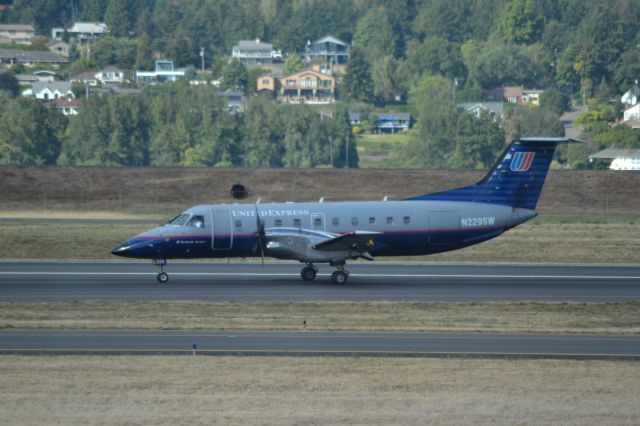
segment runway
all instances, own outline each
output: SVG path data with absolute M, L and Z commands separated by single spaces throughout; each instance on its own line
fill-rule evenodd
M 628 335 L 609 336 L 589 335 L 504 334 L 462 333 L 434 333 L 290 332 L 225 331 L 221 332 L 135 331 L 100 332 L 92 331 L 34 331 L 0 330 L 0 354 L 133 354 L 137 355 L 166 354 L 191 354 L 194 343 L 200 355 L 219 355 L 352 356 L 493 357 L 526 358 L 617 359 L 640 360 L 640 336 Z
M 268 262 L 263 267 L 256 262 L 208 263 L 175 262 L 169 264 L 166 270 L 170 275 L 170 282 L 161 285 L 155 280 L 156 268 L 151 263 L 129 262 L 76 262 L 2 261 L 0 265 L 0 301 L 119 300 L 281 301 L 490 301 L 582 301 L 601 302 L 640 301 L 640 266 L 528 265 L 407 264 L 371 262 L 349 264 L 347 268 L 351 273 L 347 285 L 332 285 L 328 276 L 334 269 L 321 264 L 318 278 L 312 282 L 304 282 L 299 278 L 300 264 Z

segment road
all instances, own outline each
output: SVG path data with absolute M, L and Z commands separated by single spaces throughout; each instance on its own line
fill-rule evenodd
M 347 285 L 331 285 L 329 277 L 332 268 L 321 266 L 318 278 L 313 282 L 303 282 L 299 276 L 300 265 L 295 263 L 266 263 L 263 268 L 259 263 L 170 263 L 167 268 L 171 278 L 168 284 L 159 284 L 155 279 L 156 268 L 149 263 L 128 262 L 16 262 L 2 261 L 0 265 L 0 301 L 117 300 L 287 301 L 367 301 L 378 300 L 401 301 L 510 301 L 527 300 L 550 301 L 640 301 L 640 266 L 523 265 L 413 264 L 370 263 L 356 263 L 348 265 L 351 274 Z
M 37 353 L 60 354 L 188 354 L 192 352 L 192 344 L 196 345 L 198 353 L 209 355 L 316 355 L 405 356 L 452 356 L 602 359 L 617 359 L 640 360 L 640 335 L 620 335 L 616 336 L 584 335 L 453 333 L 306 332 L 242 331 L 207 332 L 202 331 L 37 331 L 0 330 L 0 354 L 32 354 Z

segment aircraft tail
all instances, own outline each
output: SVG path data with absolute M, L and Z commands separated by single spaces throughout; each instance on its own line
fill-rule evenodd
M 563 143 L 582 143 L 577 140 L 568 138 L 548 137 L 531 137 L 514 141 L 507 147 L 493 167 L 483 179 L 475 184 L 468 186 L 436 193 L 419 195 L 408 199 L 413 200 L 469 201 L 512 206 L 514 208 L 522 208 L 534 210 L 538 200 L 557 145 Z

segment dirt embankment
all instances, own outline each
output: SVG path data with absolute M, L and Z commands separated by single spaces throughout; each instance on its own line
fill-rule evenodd
M 53 210 L 106 210 L 121 211 L 178 210 L 197 203 L 231 203 L 235 201 L 230 195 L 231 185 L 239 183 L 249 188 L 252 195 L 241 202 L 254 202 L 260 197 L 263 203 L 274 201 L 313 201 L 323 197 L 327 201 L 380 199 L 385 196 L 395 199 L 466 185 L 478 180 L 486 173 L 481 171 L 386 170 L 374 169 L 265 169 L 105 168 L 24 167 L 0 166 L 0 210 L 40 209 Z M 640 172 L 589 171 L 550 171 L 537 210 L 546 213 L 636 213 L 640 211 Z

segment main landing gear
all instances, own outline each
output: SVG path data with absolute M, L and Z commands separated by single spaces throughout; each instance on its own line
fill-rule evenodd
M 164 271 L 164 266 L 166 266 L 167 262 L 165 259 L 157 259 L 153 262 L 158 266 L 159 272 L 156 277 L 158 281 L 159 282 L 163 284 L 167 282 L 168 282 L 169 278 L 168 274 Z
M 339 264 L 337 265 L 331 265 L 333 266 L 337 266 L 337 270 L 331 274 L 331 279 L 332 283 L 337 284 L 345 284 L 347 281 L 349 276 L 349 272 L 344 269 L 344 264 Z M 302 279 L 305 281 L 312 281 L 317 277 L 318 268 L 311 263 L 307 263 L 305 267 L 303 267 L 300 274 Z

